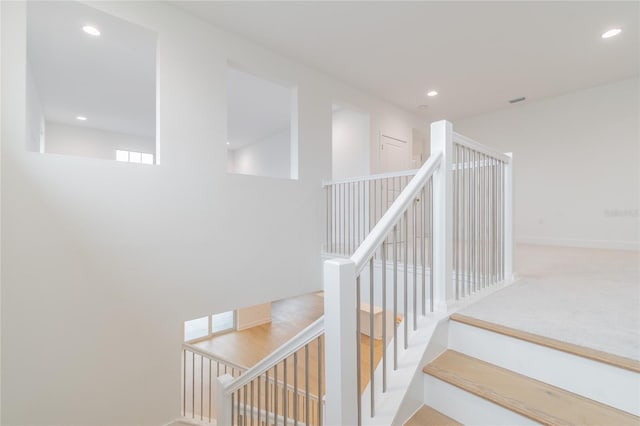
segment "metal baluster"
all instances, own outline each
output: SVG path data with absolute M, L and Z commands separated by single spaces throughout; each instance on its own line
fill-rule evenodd
M 486 156 L 481 153 L 480 185 L 480 245 L 481 249 L 480 264 L 480 282 L 481 288 L 485 289 L 485 281 L 484 268 L 486 255 L 485 246 L 485 200 L 485 166 Z
M 370 356 L 370 384 L 371 406 L 371 417 L 375 416 L 374 394 L 375 390 L 374 373 L 374 271 L 373 264 L 374 260 L 372 256 L 369 262 L 370 286 L 369 291 L 370 295 L 369 300 L 369 326 L 370 348 L 369 354 Z
M 358 247 L 361 243 L 361 237 L 360 233 L 361 225 L 361 199 L 360 182 L 356 182 L 357 188 L 357 224 L 355 228 L 356 242 L 355 246 Z
M 246 383 L 243 387 L 243 425 L 246 426 L 247 424 L 247 387 Z
M 387 259 L 387 248 L 386 244 L 387 236 L 386 236 L 382 243 L 382 255 L 381 259 L 382 265 L 382 339 L 383 343 L 382 348 L 382 363 L 383 373 L 382 382 L 383 392 L 386 392 L 387 386 L 387 371 L 386 354 L 387 332 L 387 311 L 386 307 L 387 291 L 386 283 L 387 279 L 386 273 Z
M 404 349 L 406 350 L 408 347 L 408 280 L 408 208 L 404 213 L 404 249 L 403 253 L 404 271 L 404 306 L 403 304 L 405 318 L 403 322 L 404 326 Z
M 288 386 L 287 377 L 287 361 L 286 357 L 283 361 L 283 413 L 284 415 L 283 424 L 287 426 L 288 410 L 288 394 L 287 390 Z
M 398 355 L 397 351 L 398 347 L 397 340 L 397 319 L 398 315 L 397 286 L 397 268 L 398 264 L 397 253 L 397 223 L 393 229 L 393 324 L 394 346 L 394 370 L 397 370 L 398 366 L 398 362 L 397 361 Z
M 357 276 L 356 283 L 356 358 L 357 366 L 356 364 L 357 386 L 357 396 L 358 425 L 361 425 L 361 385 L 362 381 L 361 374 L 362 363 L 361 352 L 361 322 L 360 318 L 361 306 L 361 288 L 360 275 Z
M 250 425 L 253 426 L 254 422 L 254 383 L 253 379 L 250 383 Z
M 186 417 L 186 392 L 187 372 L 187 360 L 186 349 L 183 349 L 183 416 Z
M 278 418 L 278 383 L 277 364 L 275 364 L 273 369 L 274 369 L 273 379 L 274 387 L 273 391 L 274 411 L 274 426 L 278 426 L 277 416 Z
M 505 279 L 504 269 L 505 265 L 504 246 L 504 238 L 505 234 L 504 229 L 504 222 L 505 218 L 504 214 L 505 192 L 505 163 L 501 161 L 500 165 L 501 169 L 500 177 L 501 181 L 500 214 L 501 221 L 500 222 L 500 243 L 501 251 L 500 249 L 501 269 L 501 277 L 500 275 L 501 281 Z
M 420 229 L 421 241 L 420 245 L 421 253 L 421 270 L 422 292 L 422 315 L 425 316 L 426 314 L 426 246 L 425 230 L 426 214 L 425 208 L 426 202 L 425 198 L 426 196 L 426 187 L 428 186 L 428 182 L 423 187 L 421 191 L 421 224 Z
M 294 390 L 293 388 L 294 396 L 294 403 L 293 412 L 294 422 L 294 426 L 298 425 L 298 395 L 298 353 L 297 351 L 293 353 L 294 383 Z
M 258 376 L 257 379 L 257 426 L 261 426 L 261 376 Z
M 378 220 L 377 211 L 377 184 L 376 180 L 372 180 L 373 184 L 374 196 L 372 205 L 373 209 L 374 225 L 374 227 Z
M 269 398 L 269 370 L 268 370 L 266 371 L 265 372 L 265 425 L 268 425 L 269 421 L 269 413 L 270 409 Z
M 458 234 L 458 225 L 459 219 L 458 215 L 459 201 L 458 199 L 459 195 L 458 187 L 460 170 L 458 157 L 459 145 L 454 143 L 453 148 L 453 162 L 454 166 L 453 179 L 453 254 L 453 271 L 455 274 L 455 283 L 454 287 L 455 293 L 455 299 L 458 300 L 460 296 L 459 291 L 459 282 L 458 251 L 459 247 Z
M 495 272 L 496 282 L 500 281 L 499 280 L 498 268 L 499 266 L 499 238 L 498 240 L 499 231 L 499 177 L 498 173 L 499 169 L 499 162 L 496 158 L 495 167 L 496 182 L 495 185 L 495 204 L 496 208 L 495 223 L 495 253 L 496 251 L 495 259 Z
M 466 293 L 468 297 L 471 293 L 471 254 L 472 256 L 471 247 L 471 211 L 471 196 L 472 192 L 471 181 L 471 150 L 467 147 L 467 153 L 466 157 L 467 163 L 466 165 L 467 169 L 467 189 L 468 187 L 467 196 L 467 236 L 466 240 L 467 252 L 467 267 L 466 276 L 467 288 Z
M 323 372 L 322 343 L 322 336 L 317 337 L 318 345 L 318 355 L 317 353 L 318 361 L 318 402 L 317 406 L 318 412 L 318 425 L 322 425 L 322 381 L 324 376 Z
M 196 353 L 192 352 L 192 402 L 192 418 L 195 418 L 195 354 Z
M 495 284 L 495 235 L 496 229 L 495 225 L 494 220 L 496 216 L 495 193 L 495 163 L 492 158 L 491 163 L 491 223 L 491 284 Z
M 467 233 L 467 184 L 466 153 L 466 148 L 461 145 L 462 157 L 462 213 L 461 218 L 462 226 L 461 250 L 462 260 L 461 264 L 462 268 L 462 297 L 466 297 L 466 285 L 467 251 L 467 245 L 466 241 Z
M 434 245 L 434 241 L 433 234 L 434 236 L 433 219 L 433 177 L 429 177 L 429 182 L 429 216 L 429 254 L 430 276 L 429 280 L 430 302 L 430 312 L 434 312 L 434 272 L 435 268 L 433 260 Z
M 386 191 L 384 190 L 385 186 L 383 185 L 383 181 L 384 180 L 380 179 L 380 183 L 381 193 L 379 198 L 380 208 L 380 216 L 381 218 L 384 214 L 386 210 L 383 203 L 383 197 L 384 199 L 387 191 L 388 193 L 388 186 Z
M 412 232 L 413 236 L 412 258 L 413 262 L 413 331 L 417 330 L 417 251 L 417 244 L 416 240 L 417 232 L 416 201 L 415 203 L 415 199 L 412 203 L 412 222 L 413 228 Z
M 474 273 L 475 261 L 475 223 L 474 219 L 475 209 L 475 163 L 474 165 L 475 154 L 475 150 L 470 150 L 469 170 L 470 174 L 470 250 L 470 293 L 474 293 L 475 291 Z
M 371 180 L 369 181 L 368 182 L 368 201 L 367 205 L 369 214 L 368 223 L 369 221 L 369 234 L 374 226 L 373 222 L 374 218 L 373 219 L 372 202 L 372 187 L 373 181 Z
M 305 425 L 309 425 L 310 420 L 309 405 L 309 394 L 310 396 L 309 387 L 309 346 L 308 344 L 304 346 L 305 356 Z M 360 395 L 358 391 L 358 401 L 360 400 L 359 395 Z M 359 408 L 359 402 L 358 405 Z
M 346 204 L 347 208 L 346 219 L 346 230 L 345 234 L 346 242 L 346 248 L 347 252 L 346 253 L 350 255 L 352 252 L 351 229 L 351 209 L 352 211 L 351 204 L 353 199 L 352 194 L 352 188 L 350 183 L 346 183 L 347 189 L 347 200 Z

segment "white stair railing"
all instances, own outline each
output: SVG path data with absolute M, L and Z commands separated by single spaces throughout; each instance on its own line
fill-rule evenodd
M 221 370 L 219 361 L 189 345 L 184 346 L 183 414 L 188 417 L 215 418 L 219 425 L 362 425 L 365 418 L 375 417 L 376 399 L 386 392 L 388 379 L 398 368 L 398 360 L 413 339 L 411 332 L 418 329 L 418 317 L 436 311 L 447 312 L 458 301 L 512 276 L 512 155 L 499 153 L 453 132 L 451 122 L 441 121 L 431 124 L 431 156 L 420 170 L 326 184 L 327 210 L 327 251 L 351 257 L 326 261 L 324 267 L 325 315 L 250 369 L 242 372 L 241 367 L 228 364 Z M 325 368 L 332 373 L 325 377 Z
M 215 381 L 214 402 L 217 424 L 234 426 L 239 425 L 261 426 L 276 425 L 301 425 L 318 426 L 324 424 L 324 406 L 323 402 L 324 386 L 324 319 L 320 318 L 268 356 L 236 378 L 226 375 L 219 376 Z
M 184 343 L 182 347 L 182 411 L 183 417 L 199 420 L 205 422 L 211 422 L 216 417 L 213 405 L 215 392 L 214 387 L 216 378 L 225 375 L 232 377 L 238 377 L 244 373 L 247 368 L 213 355 L 202 350 L 191 344 Z
M 388 379 L 398 367 L 399 351 L 406 351 L 411 337 L 409 329 L 417 330 L 418 316 L 434 310 L 445 312 L 458 300 L 511 276 L 511 189 L 511 156 L 501 154 L 453 132 L 451 122 L 441 121 L 431 125 L 431 156 L 386 211 L 350 257 L 325 261 L 324 269 L 325 291 L 325 307 L 326 369 L 332 373 L 326 377 L 326 400 L 327 424 L 362 424 L 365 417 L 375 417 L 376 399 L 386 392 Z M 381 383 L 375 382 L 378 357 L 380 358 Z M 368 343 L 369 357 L 362 355 L 363 340 Z M 388 363 L 386 346 L 390 343 L 394 346 Z M 363 301 L 369 302 L 368 312 L 362 313 Z M 365 385 L 369 394 L 360 395 Z M 363 414 L 363 404 L 370 409 Z M 375 346 L 382 347 L 377 356 Z M 375 339 L 382 339 L 381 344 L 376 345 Z
M 324 182 L 323 187 L 325 202 L 325 236 L 324 251 L 335 255 L 350 256 L 359 247 L 375 225 L 417 172 L 417 170 L 379 174 Z

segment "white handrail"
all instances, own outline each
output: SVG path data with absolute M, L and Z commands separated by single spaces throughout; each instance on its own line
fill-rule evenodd
M 396 172 L 392 172 L 376 174 L 372 175 L 358 176 L 341 179 L 333 180 L 326 180 L 322 182 L 322 186 L 325 187 L 330 185 L 348 183 L 360 182 L 367 181 L 398 177 L 411 176 L 415 175 L 420 169 L 412 169 Z
M 503 153 L 497 151 L 491 148 L 481 144 L 465 136 L 455 132 L 453 132 L 453 142 L 457 144 L 462 145 L 477 151 L 506 163 L 510 163 L 511 158 Z
M 390 232 L 397 221 L 419 193 L 426 182 L 440 166 L 442 158 L 442 152 L 432 154 L 425 164 L 419 169 L 415 176 L 392 204 L 351 257 L 351 260 L 355 263 L 356 275 L 360 272 Z
M 232 368 L 242 371 L 246 371 L 247 367 L 239 365 L 235 363 L 222 358 L 202 350 L 192 345 L 187 343 L 183 343 L 183 348 L 198 355 L 222 364 L 225 364 Z
M 263 374 L 271 368 L 284 360 L 324 333 L 324 316 L 322 316 L 273 352 L 249 369 L 242 375 L 238 377 L 224 386 L 224 393 L 230 395 Z

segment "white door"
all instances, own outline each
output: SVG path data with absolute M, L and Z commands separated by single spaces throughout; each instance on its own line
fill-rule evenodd
M 400 139 L 382 134 L 380 136 L 380 159 L 381 173 L 396 172 L 411 169 L 411 148 L 409 143 Z

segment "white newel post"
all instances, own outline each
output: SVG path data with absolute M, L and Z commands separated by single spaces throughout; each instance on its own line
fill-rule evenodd
M 232 376 L 225 374 L 214 379 L 213 382 L 214 405 L 213 409 L 215 416 L 217 425 L 231 425 L 232 421 L 232 417 L 231 396 L 225 394 L 225 387 L 234 380 Z
M 513 194 L 513 157 L 512 153 L 505 153 L 505 155 L 509 157 L 509 161 L 505 164 L 504 173 L 505 190 L 504 211 L 504 251 L 505 279 L 509 280 L 513 278 Z
M 442 120 L 431 124 L 431 153 L 442 152 L 442 160 L 440 168 L 433 175 L 434 195 L 434 223 L 433 227 L 434 237 L 433 273 L 434 279 L 434 309 L 438 311 L 446 311 L 453 301 L 452 259 L 453 255 L 453 183 L 452 160 L 453 154 L 453 136 L 452 123 Z
M 355 263 L 348 259 L 325 260 L 324 267 L 325 368 L 326 393 L 325 402 L 325 425 L 357 425 L 357 401 L 359 394 L 357 387 L 356 370 L 356 340 L 359 336 L 356 330 L 356 280 Z

